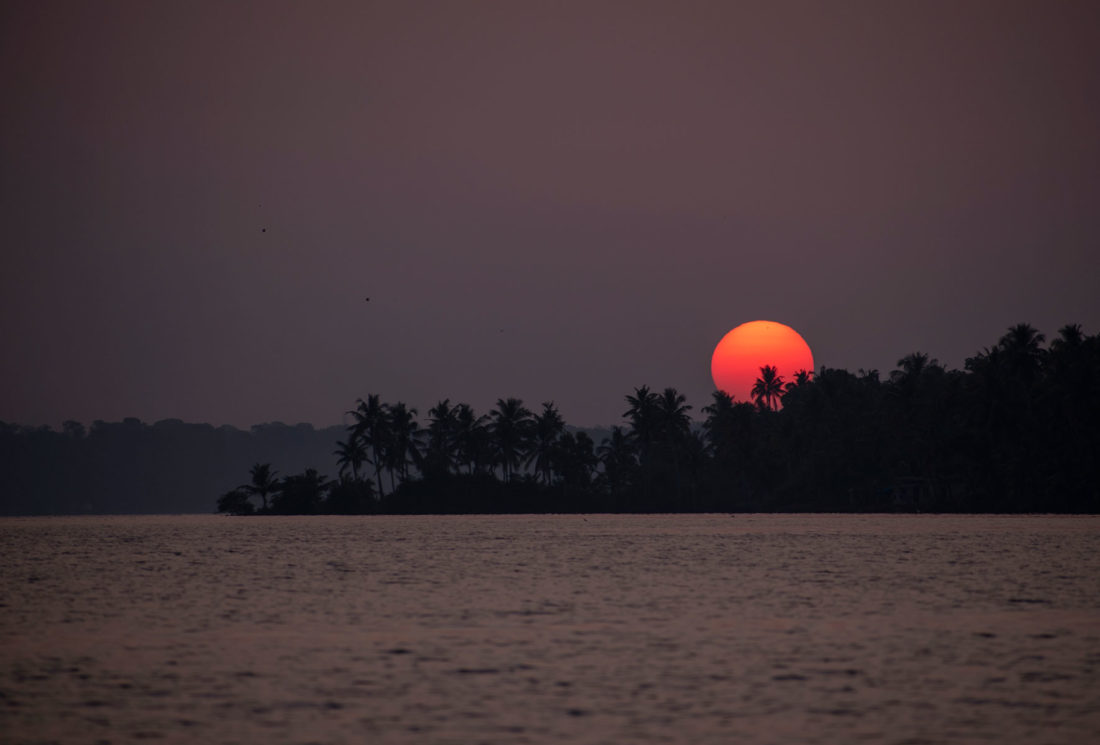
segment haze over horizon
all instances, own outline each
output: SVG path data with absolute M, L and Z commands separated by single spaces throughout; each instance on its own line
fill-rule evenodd
M 809 343 L 818 366 L 891 371 L 898 359 L 919 349 L 954 369 L 1017 323 L 1028 322 L 1051 338 L 1067 322 L 1100 332 L 1100 3 L 980 2 L 967 3 L 370 3 L 8 3 L 1 8 L 0 237 L 0 421 L 31 425 L 132 417 L 247 425 L 275 420 L 331 425 L 370 392 L 426 410 L 443 397 L 487 411 L 499 397 L 556 402 L 570 424 L 596 426 L 620 423 L 624 397 L 636 386 L 677 387 L 698 411 L 711 400 L 710 355 L 722 335 L 742 322 L 764 318 L 793 326 Z

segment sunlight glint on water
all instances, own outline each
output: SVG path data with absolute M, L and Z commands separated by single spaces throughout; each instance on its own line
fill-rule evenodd
M 748 742 L 1005 743 L 1084 743 L 1100 741 L 1100 519 L 1091 517 L 713 516 L 585 516 L 230 518 L 211 516 L 0 519 L 0 742 L 231 742 L 538 743 Z

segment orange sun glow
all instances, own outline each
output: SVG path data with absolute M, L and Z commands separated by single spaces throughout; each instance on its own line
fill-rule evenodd
M 717 388 L 725 392 L 737 401 L 752 402 L 751 391 L 764 366 L 774 366 L 785 383 L 792 382 L 798 372 L 803 370 L 812 373 L 814 366 L 813 356 L 807 343 L 795 330 L 781 323 L 759 320 L 742 324 L 727 333 L 718 343 L 713 354 L 711 364 L 712 378 Z

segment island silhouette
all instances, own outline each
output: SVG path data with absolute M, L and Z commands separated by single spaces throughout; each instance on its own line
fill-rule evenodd
M 480 416 L 467 404 L 443 400 L 427 411 L 427 426 L 418 426 L 415 409 L 370 394 L 348 413 L 355 419 L 336 448 L 338 474 L 330 480 L 312 469 L 277 481 L 267 464 L 254 465 L 251 482 L 226 492 L 216 503 L 219 511 L 235 514 L 553 512 L 897 511 L 986 512 L 1097 512 L 1100 494 L 1096 458 L 1100 445 L 1100 338 L 1085 336 L 1078 325 L 1066 325 L 1047 349 L 1042 334 L 1026 323 L 1014 326 L 993 346 L 966 360 L 965 371 L 950 371 L 920 351 L 903 357 L 885 380 L 874 370 L 801 372 L 786 382 L 771 365 L 762 367 L 748 403 L 716 390 L 697 426 L 685 397 L 672 387 L 658 391 L 642 385 L 625 396 L 624 422 L 598 443 L 585 431 L 568 427 L 552 401 L 532 411 L 518 398 L 501 398 L 490 412 Z
M 445 398 L 427 410 L 423 423 L 416 408 L 372 393 L 354 403 L 349 426 L 315 430 L 311 425 L 261 425 L 249 432 L 169 420 L 148 426 L 135 419 L 91 425 L 67 422 L 61 431 L 0 423 L 0 511 L 6 514 L 165 512 L 211 509 L 230 514 L 386 514 L 598 512 L 1033 512 L 1098 513 L 1100 504 L 1100 338 L 1067 324 L 1050 343 L 1032 326 L 1020 323 L 952 371 L 920 351 L 904 356 L 889 374 L 822 367 L 787 380 L 765 365 L 747 402 L 716 390 L 696 421 L 684 396 L 674 388 L 637 387 L 624 396 L 623 423 L 601 431 L 568 426 L 552 401 L 529 407 L 518 398 L 500 398 L 487 414 Z

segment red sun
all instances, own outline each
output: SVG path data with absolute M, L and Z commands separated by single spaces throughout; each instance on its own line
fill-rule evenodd
M 712 377 L 717 388 L 725 392 L 737 401 L 752 402 L 751 391 L 764 366 L 771 366 L 776 368 L 784 383 L 791 382 L 799 371 L 813 372 L 814 368 L 813 356 L 807 343 L 795 330 L 781 323 L 759 320 L 742 324 L 730 331 L 718 342 L 713 354 L 711 364 Z

